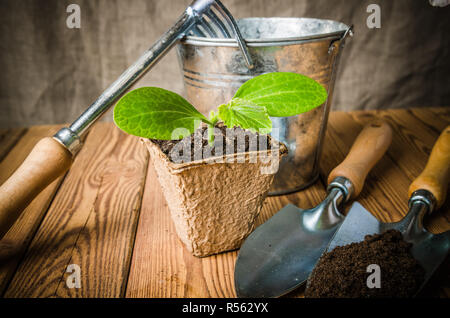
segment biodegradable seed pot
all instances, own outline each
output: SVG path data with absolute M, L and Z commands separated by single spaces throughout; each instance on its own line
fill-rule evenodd
M 190 252 L 195 256 L 202 257 L 239 248 L 245 238 L 253 231 L 256 219 L 259 214 L 278 167 L 281 157 L 287 153 L 286 147 L 281 143 L 278 147 L 265 150 L 231 154 L 183 163 L 174 163 L 161 149 L 159 145 L 148 139 L 142 139 L 148 150 L 171 214 L 178 236 Z
M 272 118 L 292 116 L 310 111 L 324 103 L 327 98 L 326 89 L 313 79 L 297 73 L 275 72 L 260 75 L 249 80 L 242 85 L 228 103 L 220 105 L 210 113 L 208 118 L 182 97 L 165 89 L 154 87 L 141 87 L 123 96 L 114 108 L 114 121 L 119 128 L 128 133 L 142 138 L 148 149 L 179 237 L 195 256 L 205 256 L 237 248 L 251 231 L 279 166 L 280 158 L 288 152 L 286 146 L 276 141 L 268 135 L 272 130 Z

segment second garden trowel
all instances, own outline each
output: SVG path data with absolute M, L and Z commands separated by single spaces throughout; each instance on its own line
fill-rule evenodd
M 238 297 L 279 297 L 293 290 L 306 281 L 310 273 L 344 219 L 344 215 L 339 212 L 340 205 L 347 201 L 356 197 L 361 192 L 367 174 L 385 153 L 391 143 L 392 131 L 388 124 L 379 120 L 367 125 L 356 139 L 345 160 L 329 174 L 328 194 L 325 200 L 313 209 L 303 210 L 293 205 L 287 205 L 270 219 L 259 227 L 246 239 L 239 252 L 235 268 L 235 288 Z
M 409 212 L 400 222 L 386 223 L 381 222 L 359 204 L 355 202 L 349 211 L 345 220 L 326 249 L 331 252 L 335 247 L 363 241 L 365 236 L 369 234 L 379 234 L 391 229 L 401 231 L 404 240 L 412 244 L 411 253 L 425 271 L 425 276 L 421 288 L 422 288 L 437 268 L 445 259 L 450 249 L 450 231 L 437 234 L 430 233 L 423 226 L 423 217 L 442 206 L 445 200 L 450 176 L 450 125 L 441 134 L 434 146 L 427 164 L 421 175 L 414 180 L 409 189 Z

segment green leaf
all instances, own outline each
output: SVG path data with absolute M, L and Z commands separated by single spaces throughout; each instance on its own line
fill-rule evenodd
M 324 87 L 314 80 L 301 74 L 284 72 L 274 72 L 260 75 L 246 82 L 239 88 L 234 97 L 247 100 L 255 105 L 265 106 L 270 117 L 288 117 L 306 112 L 323 104 L 327 98 L 327 93 Z
M 236 126 L 256 132 L 267 134 L 272 130 L 272 123 L 265 107 L 256 105 L 246 100 L 238 98 L 234 98 L 227 104 L 223 104 L 218 107 L 218 116 L 224 123 L 227 127 L 232 128 Z
M 148 138 L 164 140 L 180 139 L 193 133 L 202 121 L 208 123 L 207 118 L 195 109 L 192 105 L 179 95 L 170 91 L 161 88 L 153 87 L 143 87 L 132 91 L 121 98 L 114 108 L 114 121 L 119 128 L 128 133 L 137 136 Z

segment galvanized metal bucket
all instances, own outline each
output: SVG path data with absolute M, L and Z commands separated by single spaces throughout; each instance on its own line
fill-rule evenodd
M 247 18 L 236 21 L 245 40 L 254 63 L 254 68 L 249 70 L 235 39 L 223 39 L 188 36 L 176 46 L 184 78 L 185 97 L 205 115 L 218 106 L 229 101 L 240 86 L 246 81 L 260 74 L 277 71 L 294 72 L 306 75 L 320 82 L 328 91 L 328 100 L 322 106 L 304 114 L 282 118 L 272 118 L 273 126 L 273 137 L 283 142 L 288 148 L 289 154 L 283 158 L 271 189 L 268 195 L 279 195 L 297 191 L 310 185 L 317 179 L 323 138 L 325 133 L 332 97 L 338 59 L 346 37 L 351 33 L 351 27 L 336 21 L 305 18 Z

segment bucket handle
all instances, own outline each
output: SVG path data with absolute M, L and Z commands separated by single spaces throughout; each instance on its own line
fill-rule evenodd
M 330 54 L 335 50 L 336 46 L 334 45 L 336 42 L 340 42 L 340 46 L 338 47 L 342 48 L 344 46 L 345 40 L 348 36 L 353 37 L 354 33 L 353 30 L 353 25 L 354 24 L 350 25 L 341 38 L 337 40 L 333 40 L 330 44 L 328 51 L 328 54 Z

